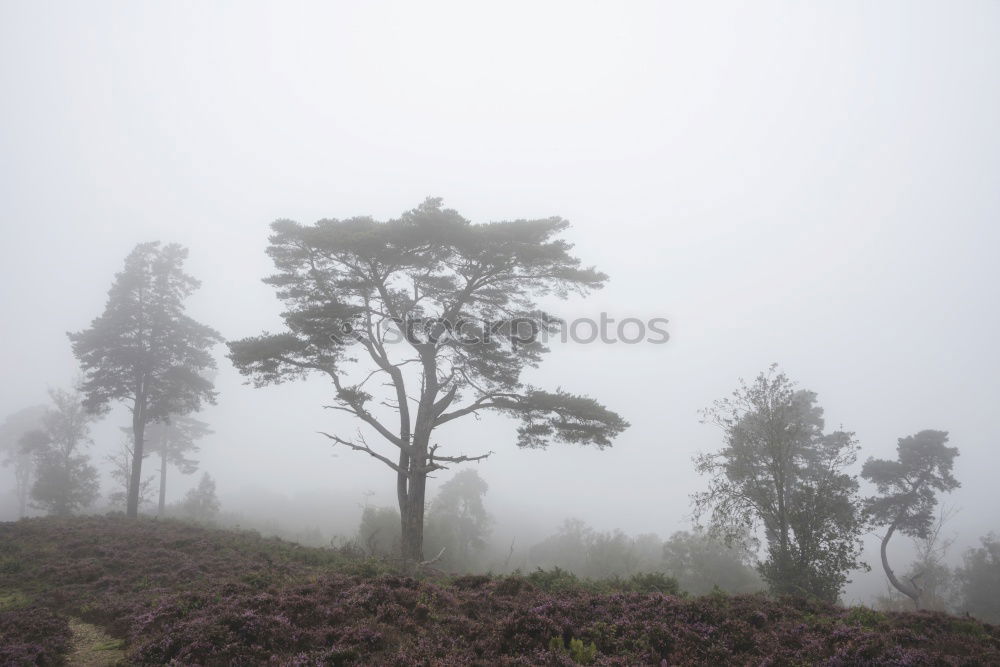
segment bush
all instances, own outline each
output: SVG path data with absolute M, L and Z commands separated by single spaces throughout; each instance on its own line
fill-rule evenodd
M 678 595 L 680 591 L 677 580 L 661 572 L 652 572 L 648 573 L 637 573 L 632 575 L 627 581 L 628 590 L 646 593 L 657 592 L 672 595 Z
M 568 654 L 572 661 L 577 664 L 588 665 L 592 664 L 596 658 L 597 648 L 593 642 L 586 644 L 581 640 L 575 638 L 571 639 L 568 648 L 561 636 L 556 636 L 551 639 L 549 643 L 549 649 L 558 653 Z
M 577 576 L 571 572 L 562 569 L 557 566 L 549 570 L 538 568 L 526 577 L 527 581 L 535 587 L 545 592 L 580 590 L 584 588 Z

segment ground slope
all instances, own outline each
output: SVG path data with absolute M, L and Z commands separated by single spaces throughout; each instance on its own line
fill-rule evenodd
M 938 613 L 878 613 L 863 607 L 846 609 L 806 601 L 749 596 L 686 598 L 660 593 L 564 591 L 547 592 L 524 577 L 464 577 L 453 580 L 418 580 L 388 572 L 385 566 L 330 550 L 307 548 L 249 533 L 213 530 L 172 521 L 78 518 L 25 520 L 0 525 L 0 663 L 51 664 L 79 658 L 83 649 L 100 661 L 108 649 L 129 664 L 527 664 L 818 664 L 979 665 L 1000 664 L 1000 628 Z M 99 645 L 83 646 L 74 626 L 104 631 Z

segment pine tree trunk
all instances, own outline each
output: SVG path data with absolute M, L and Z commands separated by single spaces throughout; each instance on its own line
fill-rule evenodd
M 881 542 L 880 554 L 884 570 L 891 584 L 899 591 L 911 599 L 918 610 L 920 607 L 920 590 L 914 586 L 900 581 L 894 573 L 889 564 L 887 556 L 887 546 L 896 528 L 896 522 L 892 522 Z
M 405 501 L 400 506 L 402 536 L 401 545 L 401 553 L 404 563 L 404 567 L 408 569 L 423 561 L 423 542 L 426 475 L 421 465 L 414 465 L 416 461 L 412 461 L 407 476 L 407 492 Z
M 128 487 L 126 514 L 127 518 L 138 518 L 139 490 L 141 482 L 141 467 L 143 456 L 145 420 L 143 401 L 141 395 L 133 411 L 133 441 L 132 464 L 130 480 Z
M 165 495 L 166 483 L 167 461 L 166 443 L 161 441 L 161 457 L 160 478 L 159 491 L 158 516 L 163 516 L 165 508 Z

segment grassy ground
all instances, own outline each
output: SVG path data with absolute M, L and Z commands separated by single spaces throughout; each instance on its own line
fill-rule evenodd
M 846 609 L 802 600 L 772 599 L 761 595 L 684 598 L 658 577 L 586 585 L 560 572 L 506 577 L 473 576 L 416 580 L 394 572 L 384 563 L 329 549 L 307 548 L 250 533 L 214 530 L 171 521 L 87 517 L 70 519 L 33 519 L 0 525 L 0 664 L 252 664 L 577 664 L 1000 665 L 1000 628 L 938 613 L 879 613 L 863 607 Z

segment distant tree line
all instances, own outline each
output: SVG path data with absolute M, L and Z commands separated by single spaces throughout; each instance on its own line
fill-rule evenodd
M 364 507 L 356 543 L 368 552 L 398 555 L 406 568 L 430 564 L 457 572 L 497 564 L 486 556 L 493 522 L 483 502 L 488 486 L 474 470 L 459 471 L 428 500 L 426 483 L 432 473 L 486 458 L 491 454 L 442 450 L 447 423 L 491 410 L 521 422 L 511 442 L 522 448 L 544 448 L 555 442 L 608 448 L 629 423 L 591 397 L 527 385 L 521 372 L 538 365 L 549 350 L 537 333 L 555 330 L 559 318 L 539 308 L 540 297 L 589 293 L 604 286 L 608 276 L 581 263 L 562 234 L 569 224 L 557 217 L 474 224 L 432 198 L 396 219 L 380 223 L 367 217 L 320 221 L 308 227 L 285 219 L 273 223 L 268 251 L 277 272 L 265 279 L 285 305 L 283 331 L 227 342 L 230 362 L 255 386 L 283 383 L 317 373 L 333 384 L 333 410 L 350 416 L 352 435 L 321 429 L 332 445 L 364 453 L 392 471 L 397 508 Z M 705 411 L 702 418 L 722 429 L 722 448 L 696 457 L 695 467 L 709 482 L 693 499 L 697 527 L 668 537 L 595 531 L 578 520 L 567 520 L 556 533 L 514 555 L 513 544 L 500 566 L 565 567 L 584 577 L 618 577 L 666 570 L 692 592 L 753 590 L 764 585 L 771 593 L 838 600 L 851 572 L 869 567 L 861 558 L 864 531 L 881 529 L 880 561 L 891 588 L 918 607 L 940 606 L 959 595 L 968 610 L 995 619 L 1000 591 L 997 537 L 991 534 L 965 555 L 963 566 L 947 573 L 936 515 L 940 495 L 960 487 L 952 472 L 959 449 L 948 446 L 947 431 L 923 430 L 898 440 L 896 459 L 869 459 L 855 472 L 861 446 L 852 431 L 827 429 L 816 393 L 800 388 L 774 366 Z M 104 309 L 84 330 L 67 334 L 83 375 L 74 390 L 51 390 L 49 405 L 25 408 L 0 425 L 3 464 L 13 469 L 18 510 L 68 515 L 93 507 L 99 496 L 98 472 L 89 459 L 91 423 L 119 403 L 131 413 L 126 442 L 106 459 L 115 485 L 107 499 L 131 518 L 155 503 L 158 515 L 178 513 L 206 522 L 219 514 L 215 483 L 207 473 L 179 504 L 167 504 L 168 470 L 194 474 L 199 443 L 212 430 L 193 416 L 215 400 L 213 346 L 224 341 L 219 333 L 187 315 L 185 302 L 201 283 L 183 270 L 188 251 L 178 244 L 137 244 L 112 282 Z M 915 566 L 898 574 L 889 561 L 887 546 L 897 533 L 922 544 Z M 155 475 L 142 468 L 150 456 L 160 463 Z M 371 379 L 380 378 L 387 394 L 377 397 Z M 874 487 L 874 496 L 862 496 L 861 480 Z M 403 334 L 394 348 L 388 332 Z

